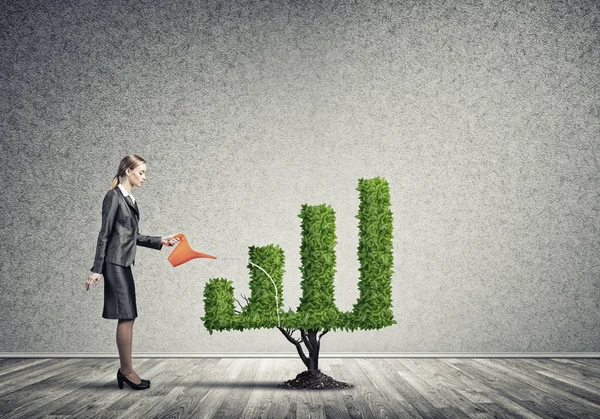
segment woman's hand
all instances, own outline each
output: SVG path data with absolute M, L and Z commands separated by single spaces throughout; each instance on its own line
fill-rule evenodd
M 103 274 L 97 273 L 91 273 L 88 277 L 86 283 L 86 290 L 89 290 L 90 286 L 93 284 L 94 288 L 96 286 L 100 279 L 102 275 Z
M 161 244 L 169 246 L 172 246 L 180 242 L 181 240 L 178 238 L 172 238 L 177 234 L 173 234 L 173 235 L 162 237 L 161 238 Z

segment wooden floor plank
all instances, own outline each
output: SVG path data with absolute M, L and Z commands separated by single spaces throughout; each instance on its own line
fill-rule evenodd
M 125 409 L 123 409 L 119 412 L 119 416 L 128 418 L 133 417 L 142 417 L 146 418 L 153 417 L 157 411 L 168 409 L 169 404 L 166 400 L 175 400 L 178 396 L 184 392 L 185 388 L 180 384 L 187 375 L 196 371 L 202 367 L 203 363 L 192 363 L 187 359 L 175 359 L 163 360 L 147 369 L 148 364 L 139 369 L 138 376 L 151 380 L 151 388 L 141 391 L 135 391 L 130 389 L 126 383 L 123 388 L 129 392 L 138 394 L 131 394 L 131 398 L 137 399 Z
M 600 363 L 597 362 L 597 359 L 587 358 L 555 358 L 554 361 L 567 363 L 573 365 L 578 365 L 584 368 L 589 372 L 593 372 L 597 378 L 600 374 Z
M 116 378 L 117 374 L 117 369 L 113 369 L 106 381 L 106 386 L 110 389 L 115 389 L 115 394 L 105 404 L 105 412 L 100 412 L 101 414 L 112 415 L 117 415 L 131 407 L 139 398 L 148 396 L 148 394 L 141 394 L 151 390 L 136 391 L 132 389 L 124 382 L 124 389 L 119 389 Z M 134 363 L 134 370 L 138 373 L 141 378 L 149 379 L 153 381 L 153 374 L 156 370 L 160 371 L 166 361 L 161 359 L 153 358 L 151 359 L 141 359 Z M 156 387 L 153 384 L 152 388 Z
M 50 414 L 77 417 L 88 417 L 97 414 L 100 409 L 108 407 L 109 401 L 113 402 L 111 396 L 125 396 L 124 392 L 119 390 L 117 385 L 116 376 L 119 365 L 118 360 L 106 360 L 99 369 L 94 372 L 94 374 L 83 381 L 83 377 L 72 383 L 73 391 L 51 403 L 47 407 Z M 147 359 L 136 362 L 136 366 L 150 361 Z
M 524 410 L 543 418 L 552 418 L 560 408 L 555 400 L 550 399 L 545 400 L 544 395 L 538 388 L 531 383 L 522 381 L 514 376 L 503 371 L 499 371 L 494 367 L 494 363 L 490 364 L 486 359 L 475 359 L 462 363 L 462 369 L 479 378 L 483 381 L 487 380 L 486 385 L 494 387 L 494 394 L 499 394 L 511 399 L 515 403 L 521 406 Z M 577 419 L 577 416 L 570 412 L 563 412 L 565 419 Z M 490 361 L 499 362 L 495 359 Z
M 423 359 L 407 360 L 406 364 L 410 369 L 413 364 L 413 372 L 423 377 L 425 382 L 428 383 L 432 391 L 436 392 L 440 398 L 447 400 L 444 407 L 453 407 L 459 411 L 457 412 L 453 410 L 446 411 L 445 415 L 452 414 L 457 414 L 461 417 L 466 418 L 476 418 L 485 412 L 480 405 L 482 401 L 485 402 L 490 402 L 489 398 L 485 397 L 481 397 L 481 393 L 477 393 L 474 397 L 471 392 L 471 398 L 464 395 L 459 389 L 461 388 L 460 383 L 455 380 L 449 380 L 444 373 L 444 365 L 435 359 L 425 358 Z M 480 401 L 478 402 L 470 400 L 472 398 Z
M 215 413 L 214 418 L 225 418 L 232 417 L 241 418 L 250 405 L 254 405 L 256 397 L 256 392 L 260 393 L 262 398 L 263 392 L 272 392 L 275 388 L 276 384 L 274 381 L 266 382 L 266 379 L 272 377 L 272 370 L 274 366 L 273 359 L 248 359 L 244 361 L 246 365 L 235 379 L 235 383 L 223 383 L 225 397 L 219 408 Z M 225 391 L 228 387 L 230 391 Z M 259 399 L 256 403 L 260 402 Z
M 537 360 L 531 360 L 527 359 L 516 364 L 517 368 L 525 369 L 531 373 L 544 376 L 548 378 L 548 382 L 552 385 L 556 385 L 560 383 L 567 387 L 569 393 L 573 392 L 575 394 L 585 398 L 597 404 L 600 403 L 600 380 L 581 373 L 580 371 L 575 371 L 560 363 L 541 363 Z
M 594 387 L 598 390 L 600 390 L 600 375 L 590 374 L 589 370 L 579 364 L 556 362 L 552 360 L 542 359 L 520 359 L 522 367 L 530 370 L 534 370 L 540 372 L 544 371 L 549 372 L 554 372 L 573 379 L 578 382 L 586 383 Z
M 342 359 L 336 363 L 326 362 L 324 365 L 321 360 L 323 372 L 333 378 L 333 379 L 353 385 L 353 387 L 348 389 L 340 389 L 332 390 L 327 396 L 328 399 L 336 398 L 337 402 L 329 408 L 334 410 L 333 414 L 338 415 L 346 414 L 346 417 L 359 418 L 366 418 L 375 417 L 373 402 L 373 398 L 366 392 L 361 391 L 360 381 L 364 379 L 369 380 L 364 377 L 356 377 L 354 371 L 360 371 L 360 366 L 349 359 Z
M 320 390 L 324 407 L 324 413 L 326 418 L 331 419 L 344 419 L 350 416 L 346 405 L 341 397 L 341 389 L 332 389 L 330 390 Z M 334 378 L 333 367 L 343 365 L 343 360 L 337 359 L 328 359 L 320 359 L 320 368 L 322 372 Z
M 0 359 L 0 379 L 4 380 L 9 373 L 17 372 L 17 370 L 19 374 L 22 374 L 26 368 L 30 368 L 36 365 L 51 362 L 51 359 L 37 359 L 33 358 L 29 359 L 23 359 L 16 358 L 12 359 Z
M 473 361 L 470 359 L 455 359 L 449 358 L 439 360 L 457 371 L 455 374 L 465 377 L 473 387 L 485 392 L 486 396 L 492 400 L 498 405 L 511 412 L 513 416 L 531 419 L 539 419 L 546 416 L 541 416 L 528 409 L 527 404 L 520 401 L 519 389 L 513 389 L 516 391 L 505 391 L 502 386 L 503 382 L 496 377 L 490 377 L 483 373 L 479 370 L 470 366 Z
M 470 415 L 479 418 L 518 418 L 527 417 L 522 415 L 522 407 L 516 404 L 516 409 L 511 409 L 510 400 L 506 403 L 507 399 L 495 394 L 494 390 L 485 386 L 479 381 L 446 363 L 441 359 L 431 359 L 432 366 L 444 379 L 440 381 L 440 385 L 454 389 L 456 393 L 461 394 L 475 406 L 475 412 Z M 530 417 L 537 417 L 535 414 Z
M 445 364 L 439 359 L 429 359 L 429 362 L 423 366 L 427 368 L 439 379 L 439 386 L 447 387 L 455 390 L 456 393 L 461 395 L 477 407 L 479 404 L 494 403 L 479 386 L 479 382 L 472 380 L 461 373 Z
M 2 405 L 2 412 L 9 412 L 4 418 L 21 417 L 43 417 L 49 414 L 53 406 L 61 406 L 64 402 L 64 398 L 75 392 L 78 388 L 82 388 L 88 381 L 99 374 L 103 367 L 103 364 L 95 364 L 82 360 L 66 365 L 62 362 L 63 370 L 58 370 L 56 374 L 49 376 L 24 388 L 17 392 L 10 394 L 11 400 Z
M 142 399 L 149 396 L 143 393 L 154 391 L 156 387 L 161 385 L 161 381 L 149 376 L 153 368 L 163 362 L 171 362 L 171 360 L 166 361 L 158 359 L 147 359 L 143 360 L 137 360 L 134 364 L 135 369 L 141 377 L 151 380 L 151 389 L 140 391 L 131 390 L 126 383 L 121 391 L 117 386 L 116 377 L 116 371 L 112 370 L 106 378 L 106 392 L 99 392 L 98 396 L 90 400 L 96 407 L 95 411 L 87 413 L 81 417 L 87 418 L 102 419 L 113 418 L 121 414 L 135 403 L 137 399 Z M 182 368 L 186 368 L 189 373 L 199 370 L 204 367 L 211 369 L 216 360 L 208 358 L 200 360 L 185 360 L 182 364 Z M 177 374 L 177 371 L 172 378 L 163 382 L 167 384 L 179 384 L 185 380 L 185 374 Z M 172 401 L 166 404 L 172 405 Z M 122 399 L 127 399 L 124 401 L 119 401 Z
M 364 360 L 365 363 L 371 363 L 377 368 L 378 374 L 381 380 L 380 387 L 382 392 L 385 392 L 390 401 L 391 405 L 395 407 L 397 414 L 404 418 L 411 418 L 422 419 L 421 415 L 408 399 L 394 371 L 396 366 L 399 366 L 398 370 L 408 370 L 404 365 L 397 362 L 392 366 L 388 360 L 389 359 L 377 358 Z
M 364 381 L 368 386 L 372 386 L 385 401 L 385 405 L 396 407 L 388 413 L 390 417 L 406 418 L 409 417 L 419 417 L 415 410 L 394 386 L 390 381 L 394 379 L 393 376 L 387 375 L 383 369 L 387 369 L 387 366 L 382 363 L 380 359 L 356 359 L 357 364 L 359 365 L 368 381 Z
M 296 417 L 297 407 L 297 403 L 292 404 L 292 396 L 295 391 L 287 389 L 278 388 L 273 393 L 273 398 L 270 406 L 264 417 L 270 419 L 275 419 Z M 299 358 L 293 359 L 288 359 L 282 358 L 276 360 L 275 368 L 276 374 L 276 381 L 279 384 L 294 378 L 305 369 L 304 365 Z
M 315 390 L 297 389 L 293 390 L 297 406 L 296 417 L 301 418 L 321 419 L 325 419 L 325 412 L 322 400 L 322 395 L 320 390 Z
M 52 359 L 42 363 L 38 363 L 21 371 L 14 371 L 4 376 L 0 382 L 0 397 L 19 391 L 31 385 L 34 385 L 61 372 L 71 364 L 76 364 L 81 360 L 75 359 Z
M 134 366 L 141 377 L 153 380 L 151 389 L 133 392 L 126 384 L 123 390 L 118 389 L 116 378 L 118 359 L 83 359 L 37 359 L 0 360 L 3 369 L 0 378 L 0 418 L 132 418 L 224 418 L 233 417 L 290 418 L 303 417 L 339 419 L 344 418 L 534 418 L 597 418 L 600 411 L 600 385 L 596 371 L 600 371 L 600 359 L 434 358 L 321 359 L 321 370 L 335 379 L 353 384 L 355 388 L 332 390 L 291 390 L 277 388 L 277 384 L 292 378 L 305 369 L 299 359 L 273 358 L 230 358 L 134 359 Z
M 145 417 L 152 418 L 184 418 L 184 408 L 179 404 L 172 401 L 177 400 L 187 391 L 191 381 L 196 380 L 198 376 L 203 376 L 211 369 L 213 369 L 218 360 L 214 358 L 206 358 L 204 359 L 180 359 L 178 365 L 171 371 L 169 376 L 164 375 L 164 369 L 159 378 L 155 377 L 152 381 L 152 388 L 155 384 L 164 387 L 157 392 L 162 394 L 167 393 L 162 402 L 155 405 L 153 411 L 148 413 Z
M 244 359 L 222 358 L 215 366 L 214 373 L 211 372 L 186 388 L 186 391 L 176 399 L 176 402 L 182 404 L 182 417 L 207 418 L 213 418 L 220 406 L 226 398 L 231 396 L 231 389 L 235 387 L 235 380 L 247 365 Z
M 600 411 L 600 400 L 598 400 L 598 396 L 585 392 L 576 387 L 572 387 L 566 390 L 564 382 L 558 382 L 542 374 L 537 374 L 529 370 L 520 362 L 515 363 L 513 359 L 476 359 L 478 363 L 482 364 L 494 369 L 500 373 L 511 377 L 529 387 L 530 401 L 549 408 L 553 411 L 562 411 L 564 415 L 568 414 L 576 418 Z
M 438 410 L 442 408 L 447 404 L 438 395 L 431 391 L 428 385 L 424 382 L 422 378 L 415 374 L 408 365 L 410 359 L 400 359 L 398 363 L 387 360 L 392 364 L 395 369 L 396 378 L 396 382 L 407 399 L 415 408 L 420 415 L 425 418 L 438 416 L 443 417 Z
M 401 409 L 407 405 L 406 401 L 400 398 L 399 394 L 378 369 L 377 364 L 373 364 L 370 360 L 360 359 L 349 359 L 351 365 L 356 364 L 356 369 L 352 370 L 352 375 L 356 377 L 353 382 L 355 391 L 361 391 L 369 403 L 369 407 L 375 417 L 382 418 L 401 418 L 406 417 L 407 412 Z M 348 364 L 345 362 L 342 367 Z
M 360 369 L 356 363 L 348 362 L 352 359 L 344 359 L 342 363 L 338 365 L 331 365 L 331 376 L 335 379 L 339 381 L 345 382 L 354 386 L 353 388 L 345 389 L 340 389 L 340 394 L 343 399 L 345 406 L 350 418 L 376 418 L 375 414 L 372 409 L 372 402 L 360 386 L 360 382 L 363 378 L 356 375 Z
M 101 412 L 107 410 L 117 399 L 127 396 L 127 391 L 118 389 L 116 377 L 119 366 L 119 360 L 108 359 L 110 360 L 102 360 L 101 365 L 90 377 L 80 377 L 71 384 L 72 392 L 50 403 L 46 407 L 51 414 L 71 417 L 84 418 L 91 417 Z M 134 361 L 134 368 L 139 372 L 140 368 L 154 361 L 151 359 L 142 359 Z

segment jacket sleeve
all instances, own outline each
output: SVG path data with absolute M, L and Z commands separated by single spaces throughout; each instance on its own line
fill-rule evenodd
M 94 264 L 90 271 L 96 273 L 102 273 L 102 269 L 105 257 L 109 237 L 112 230 L 118 207 L 118 197 L 113 193 L 107 193 L 104 198 L 102 206 L 102 222 L 99 234 L 98 235 L 96 250 Z
M 150 248 L 158 250 L 162 249 L 163 245 L 161 242 L 161 236 L 148 236 L 139 234 L 139 226 L 138 228 L 138 234 L 137 236 L 136 245 Z

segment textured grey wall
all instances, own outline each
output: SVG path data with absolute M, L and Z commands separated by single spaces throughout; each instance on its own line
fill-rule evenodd
M 148 182 L 133 192 L 141 207 L 141 233 L 159 236 L 184 231 L 195 249 L 219 256 L 218 261 L 197 260 L 173 269 L 166 259 L 170 251 L 140 248 L 133 271 L 137 286 L 139 315 L 134 332 L 134 352 L 293 352 L 293 348 L 277 330 L 216 333 L 210 337 L 201 322 L 203 286 L 209 277 L 233 279 L 237 293 L 248 293 L 247 246 L 280 243 L 286 253 L 285 303 L 295 308 L 300 298 L 300 205 L 328 203 L 336 209 L 338 237 L 337 305 L 348 311 L 357 298 L 357 179 L 383 175 L 391 184 L 395 234 L 394 312 L 399 325 L 378 331 L 327 334 L 322 351 L 407 352 L 600 351 L 600 253 L 598 204 L 600 139 L 600 9 L 595 1 L 372 2 L 290 1 L 205 2 L 109 1 L 84 2 L 8 1 L 1 2 L 0 109 L 1 136 L 0 351 L 115 352 L 115 322 L 102 319 L 103 284 L 86 293 L 84 283 L 92 264 L 101 215 L 101 202 L 122 157 L 133 152 L 148 160 Z

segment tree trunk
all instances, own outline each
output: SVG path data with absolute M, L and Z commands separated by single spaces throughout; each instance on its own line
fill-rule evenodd
M 306 345 L 309 351 L 309 360 L 308 371 L 317 371 L 320 369 L 318 368 L 319 356 L 320 342 L 317 337 L 318 330 L 308 330 L 308 338 L 310 345 Z
M 294 344 L 301 359 L 307 368 L 308 371 L 319 371 L 319 360 L 320 340 L 322 336 L 329 331 L 325 330 L 318 335 L 319 330 L 310 330 L 306 331 L 303 329 L 298 329 L 301 335 L 301 339 L 294 339 L 292 335 L 295 330 L 294 330 L 277 327 L 291 343 Z M 300 343 L 304 343 L 308 351 L 308 357 L 304 352 Z

